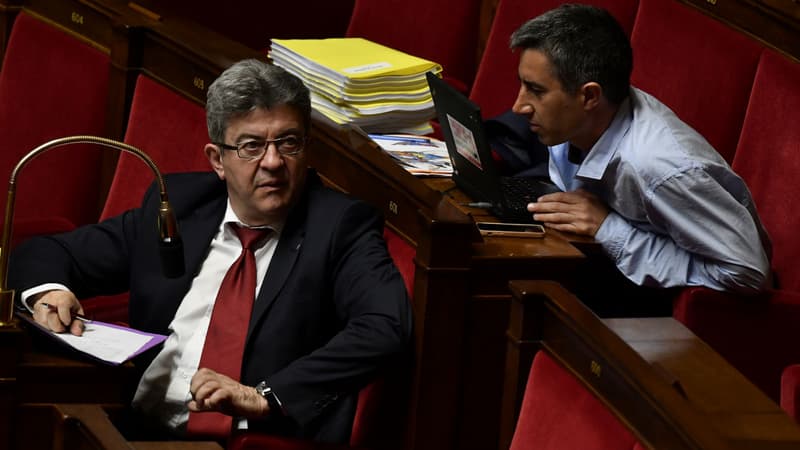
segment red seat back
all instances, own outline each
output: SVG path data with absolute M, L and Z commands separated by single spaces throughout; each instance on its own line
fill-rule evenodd
M 511 34 L 526 21 L 560 5 L 569 2 L 557 0 L 528 1 L 524 0 L 499 0 L 493 22 L 470 95 L 471 99 L 481 106 L 483 117 L 488 118 L 494 117 L 510 109 L 519 90 L 519 82 L 517 74 L 519 55 L 509 48 Z M 632 29 L 637 7 L 638 0 L 587 0 L 580 3 L 591 4 L 607 8 L 628 33 Z
M 442 64 L 444 78 L 465 93 L 472 82 L 477 62 L 476 50 L 478 41 L 478 34 L 481 0 L 356 0 L 346 35 L 350 37 L 361 37 L 404 52 Z
M 21 157 L 34 148 L 52 139 L 73 135 L 105 135 L 110 61 L 108 54 L 94 48 L 75 37 L 23 11 L 17 17 L 10 37 L 0 78 L 0 141 L 4 150 L 0 163 L 0 180 L 8 180 L 12 170 Z M 15 207 L 16 239 L 35 234 L 57 232 L 97 220 L 99 203 L 104 193 L 100 190 L 102 170 L 100 147 L 80 144 L 50 151 L 36 158 L 19 175 Z M 38 223 L 39 230 L 26 229 L 25 223 Z M 6 205 L 4 196 L 0 205 Z
M 125 142 L 144 151 L 153 159 L 162 173 L 197 171 L 210 171 L 211 167 L 202 149 L 209 140 L 205 119 L 204 107 L 185 98 L 145 75 L 140 75 L 137 80 L 125 137 Z M 127 153 L 120 156 L 102 216 L 103 219 L 116 215 L 128 209 L 138 206 L 147 188 L 154 180 L 152 173 L 148 167 L 136 157 Z
M 140 75 L 137 80 L 126 132 L 125 142 L 147 153 L 154 161 L 162 173 L 211 170 L 203 151 L 203 146 L 209 141 L 203 107 L 183 97 L 146 76 Z M 147 188 L 154 180 L 154 176 L 146 164 L 130 153 L 122 153 L 119 158 L 108 196 L 101 216 L 101 220 L 117 215 L 129 209 L 138 207 Z M 128 294 L 120 295 L 97 297 L 81 301 L 86 315 L 96 320 L 111 322 L 128 322 Z
M 630 450 L 639 445 L 635 438 L 625 426 L 590 392 L 572 375 L 547 354 L 540 350 L 536 355 L 532 364 L 510 450 L 551 450 L 571 449 L 594 450 Z
M 800 267 L 796 263 L 796 256 L 800 250 L 800 241 L 795 234 L 800 225 L 800 217 L 793 212 L 800 207 L 800 193 L 795 188 L 796 178 L 800 170 L 800 127 L 794 126 L 800 110 L 800 91 L 795 87 L 800 75 L 800 64 L 789 60 L 770 50 L 765 50 L 762 55 L 755 76 L 733 164 L 734 170 L 741 175 L 749 186 L 762 222 L 770 235 L 773 249 L 772 265 L 779 289 L 768 291 L 757 297 L 739 297 L 702 288 L 687 288 L 675 303 L 674 316 L 710 345 L 774 400 L 778 401 L 781 371 L 788 365 L 800 361 L 800 348 L 795 344 L 800 338 L 797 325 L 800 321 Z
M 690 7 L 673 0 L 641 0 L 638 14 L 631 38 L 634 57 L 632 83 L 665 103 L 682 119 L 704 136 L 727 161 L 732 161 L 738 138 L 738 130 L 742 124 L 753 78 L 762 48 L 757 42 Z
M 800 292 L 800 266 L 797 262 L 797 256 L 800 252 L 800 240 L 797 235 L 800 225 L 800 215 L 794 213 L 800 206 L 800 191 L 795 187 L 800 170 L 800 93 L 797 84 L 800 79 L 800 64 L 791 61 L 772 51 L 765 51 L 757 70 L 733 165 L 734 170 L 743 177 L 750 189 L 760 216 L 773 242 L 772 266 L 777 274 L 779 288 Z

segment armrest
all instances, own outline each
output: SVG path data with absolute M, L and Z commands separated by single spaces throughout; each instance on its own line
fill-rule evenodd
M 127 441 L 111 421 L 102 406 L 98 404 L 56 404 L 54 407 L 56 420 L 58 420 L 57 428 L 59 432 L 55 434 L 62 438 L 63 442 L 53 442 L 61 448 L 87 448 L 109 450 L 127 450 L 136 449 L 159 450 L 223 450 L 220 446 L 213 442 L 155 442 L 137 443 Z
M 86 447 L 90 448 L 130 450 L 129 443 L 116 428 L 110 420 L 105 410 L 99 404 L 56 404 L 54 407 L 56 420 L 58 420 L 57 429 L 61 429 L 61 433 L 56 433 L 56 436 L 61 436 L 63 440 L 62 445 L 66 448 Z

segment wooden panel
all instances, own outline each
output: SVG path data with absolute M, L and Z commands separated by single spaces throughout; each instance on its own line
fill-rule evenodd
M 5 50 L 11 31 L 16 16 L 21 9 L 22 0 L 0 0 L 0 69 L 2 68 L 2 64 L 4 57 Z
M 143 36 L 140 68 L 142 72 L 159 81 L 199 104 L 205 104 L 207 87 L 222 71 L 237 61 L 248 58 L 266 59 L 266 55 L 258 53 L 235 42 L 207 30 L 192 28 L 191 24 L 176 21 L 172 22 L 163 21 L 147 31 Z
M 796 1 L 780 0 L 675 0 L 686 3 L 727 24 L 782 52 L 791 56 L 796 60 L 800 60 L 800 6 Z

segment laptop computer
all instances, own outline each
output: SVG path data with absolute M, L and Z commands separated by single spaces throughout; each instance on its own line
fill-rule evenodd
M 456 185 L 474 200 L 490 204 L 490 212 L 496 217 L 505 222 L 534 223 L 531 213 L 526 210 L 526 205 L 544 194 L 561 191 L 550 180 L 539 178 L 502 176 L 495 165 L 483 126 L 483 121 L 479 106 L 432 73 L 428 71 L 427 79 L 446 145 L 453 167 L 453 179 Z

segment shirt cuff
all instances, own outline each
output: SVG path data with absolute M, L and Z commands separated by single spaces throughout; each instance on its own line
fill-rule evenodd
M 625 243 L 628 237 L 633 230 L 633 226 L 621 216 L 615 212 L 611 211 L 607 216 L 594 236 L 595 240 L 600 243 L 605 252 L 615 261 L 618 259 L 624 248 Z
M 57 283 L 47 283 L 27 289 L 20 294 L 20 299 L 23 305 L 27 308 L 29 312 L 33 313 L 32 305 L 29 304 L 27 300 L 31 297 L 37 294 L 43 293 L 49 291 L 57 290 L 70 291 L 67 287 L 61 284 Z

